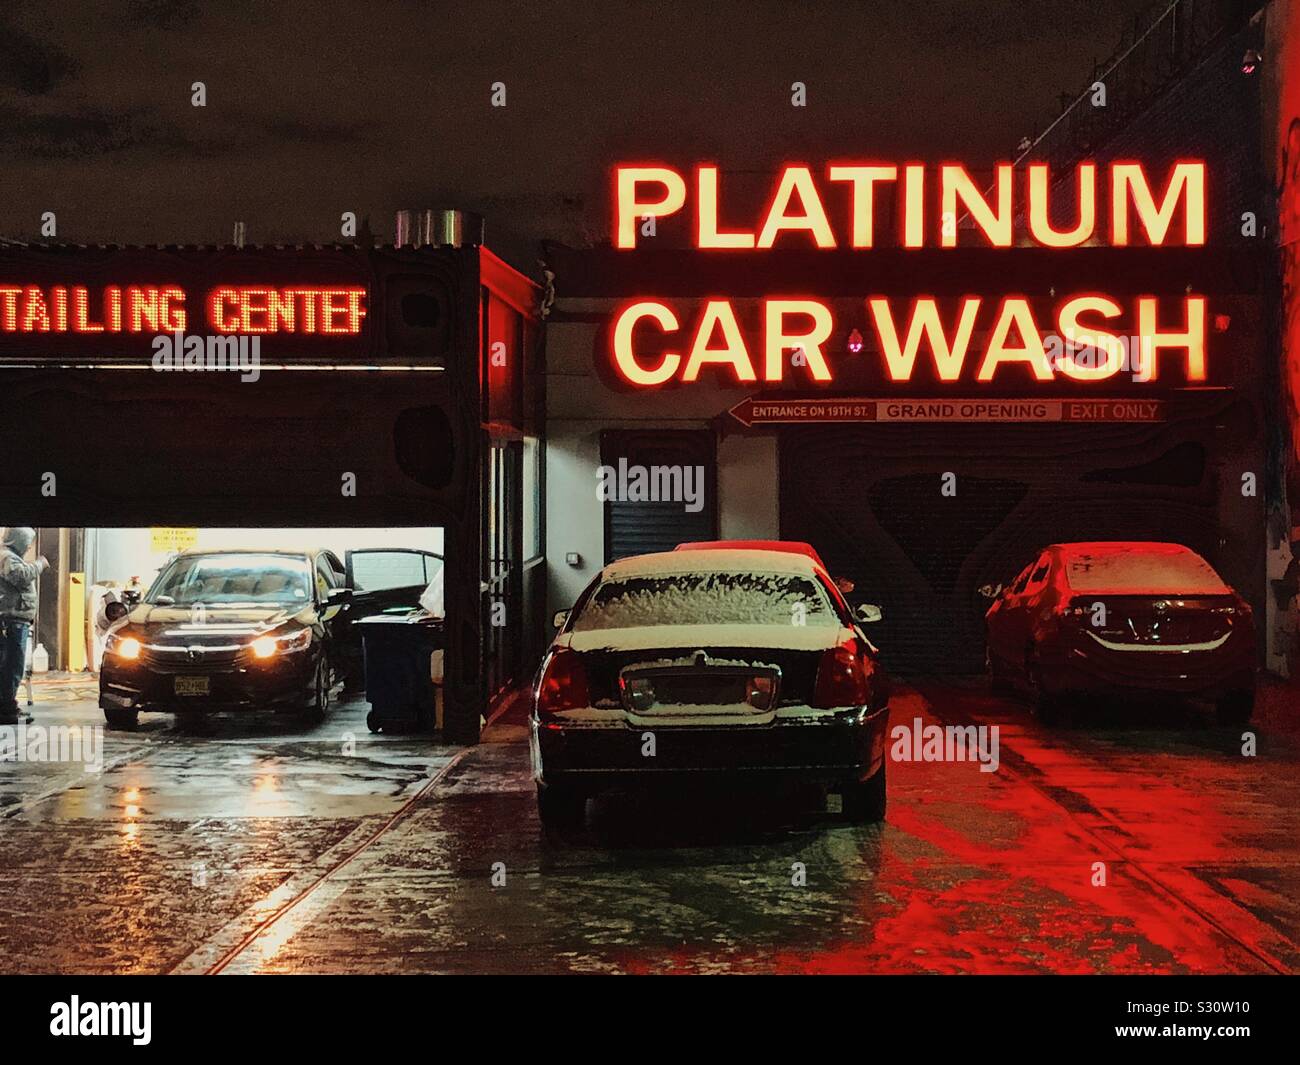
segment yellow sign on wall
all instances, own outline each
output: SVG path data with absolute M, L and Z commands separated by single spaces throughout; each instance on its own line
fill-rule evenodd
M 70 672 L 81 672 L 87 667 L 86 616 L 86 590 L 84 573 L 69 573 L 68 578 L 69 583 L 67 602 L 67 667 Z
M 188 549 L 196 545 L 198 529 L 181 527 L 151 527 L 151 550 L 157 553 L 169 553 Z

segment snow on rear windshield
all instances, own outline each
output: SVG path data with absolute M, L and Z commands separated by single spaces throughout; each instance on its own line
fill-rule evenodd
M 1128 592 L 1132 594 L 1224 594 L 1227 590 L 1222 580 L 1206 561 L 1188 549 L 1169 547 L 1153 548 L 1118 547 L 1095 549 L 1067 558 L 1068 582 L 1073 589 L 1083 592 Z
M 787 625 L 828 626 L 840 623 L 822 588 L 814 580 L 796 575 L 746 572 L 709 572 L 705 573 L 680 573 L 649 577 L 630 577 L 608 581 L 598 587 L 573 625 L 575 632 L 673 625 Z

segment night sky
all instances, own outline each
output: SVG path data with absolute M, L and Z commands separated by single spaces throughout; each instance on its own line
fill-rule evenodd
M 249 242 L 333 241 L 345 209 L 369 216 L 375 233 L 390 240 L 393 211 L 404 206 L 465 206 L 488 217 L 488 243 L 528 269 L 543 237 L 580 245 L 607 235 L 607 171 L 616 160 L 714 161 L 730 171 L 768 174 L 787 159 L 819 163 L 829 158 L 958 159 L 977 166 L 1014 155 L 1016 143 L 1054 117 L 1059 91 L 1086 88 L 1094 60 L 1106 59 L 1145 0 L 996 0 L 962 3 L 434 3 L 409 0 L 262 2 L 13 0 L 0 6 L 0 238 L 35 239 L 42 211 L 55 210 L 62 242 L 226 243 L 236 219 L 246 222 Z M 790 106 L 790 83 L 808 85 L 808 107 Z M 490 107 L 490 85 L 506 83 L 507 108 Z M 192 107 L 190 86 L 205 81 L 208 106 Z

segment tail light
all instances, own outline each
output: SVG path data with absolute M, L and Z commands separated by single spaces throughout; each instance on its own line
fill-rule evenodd
M 1064 618 L 1082 619 L 1089 616 L 1092 612 L 1092 603 L 1098 600 L 1087 601 L 1077 597 L 1058 604 L 1055 609 L 1056 616 Z
M 588 680 L 580 655 L 571 649 L 562 648 L 553 652 L 547 659 L 537 686 L 536 705 L 538 718 L 547 718 L 561 711 L 590 706 Z
M 865 705 L 869 700 L 871 691 L 870 676 L 871 667 L 869 659 L 860 654 L 854 642 L 846 642 L 824 652 L 818 669 L 812 706 L 820 708 L 828 708 Z

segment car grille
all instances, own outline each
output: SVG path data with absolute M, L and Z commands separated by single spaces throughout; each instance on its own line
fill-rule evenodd
M 226 646 L 210 649 L 199 647 L 183 647 L 160 649 L 157 645 L 144 647 L 140 657 L 143 664 L 156 672 L 171 673 L 190 673 L 201 674 L 213 671 L 234 668 L 241 654 L 242 648 L 230 649 Z

